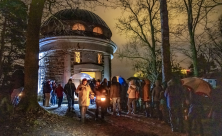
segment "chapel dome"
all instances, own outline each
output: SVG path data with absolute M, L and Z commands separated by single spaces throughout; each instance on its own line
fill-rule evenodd
M 69 35 L 80 35 L 85 36 L 96 37 L 104 39 L 110 39 L 112 35 L 112 33 L 110 29 L 103 19 L 102 20 L 99 16 L 92 12 L 87 10 L 77 8 L 75 9 L 66 9 L 59 11 L 58 12 L 54 14 L 45 21 L 41 27 L 41 32 L 42 36 L 48 37 L 51 36 L 55 36 L 62 35 L 60 36 Z

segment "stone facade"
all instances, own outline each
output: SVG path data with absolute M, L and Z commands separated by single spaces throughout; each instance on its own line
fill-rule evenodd
M 86 10 L 72 9 L 68 9 L 67 11 L 65 10 L 59 12 L 53 15 L 63 22 L 65 27 L 59 29 L 54 20 L 50 17 L 43 25 L 41 31 L 42 37 L 40 40 L 40 51 L 39 74 L 39 89 L 41 89 L 41 83 L 45 80 L 54 80 L 58 83 L 65 85 L 70 77 L 76 74 L 84 72 L 93 73 L 95 79 L 101 79 L 106 78 L 110 81 L 111 71 L 111 59 L 113 58 L 113 54 L 117 49 L 116 44 L 110 40 L 112 34 L 110 30 L 103 20 L 92 12 Z M 81 23 L 84 28 L 83 30 L 72 30 L 71 26 L 77 23 Z M 93 27 L 98 27 L 101 33 L 96 33 L 93 31 Z M 66 20 L 62 20 L 65 19 L 61 16 L 66 16 Z M 92 16 L 91 20 L 86 18 Z M 75 17 L 72 17 L 74 13 Z

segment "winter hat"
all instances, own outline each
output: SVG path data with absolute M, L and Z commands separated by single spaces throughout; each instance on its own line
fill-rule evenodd
M 85 77 L 82 81 L 83 82 L 88 80 L 86 79 Z

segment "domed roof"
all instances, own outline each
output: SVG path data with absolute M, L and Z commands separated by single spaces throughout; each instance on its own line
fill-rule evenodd
M 59 11 L 56 13 L 51 17 L 44 22 L 42 26 L 43 27 L 56 20 L 80 20 L 86 22 L 91 23 L 95 25 L 101 25 L 105 27 L 110 30 L 110 29 L 107 25 L 99 16 L 94 13 L 90 11 L 76 8 L 77 9 L 67 9 Z

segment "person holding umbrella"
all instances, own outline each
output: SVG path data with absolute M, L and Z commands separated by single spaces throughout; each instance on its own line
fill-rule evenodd
M 202 119 L 203 107 L 201 103 L 200 98 L 201 96 L 194 93 L 194 90 L 190 88 L 188 88 L 189 93 L 188 98 L 186 101 L 186 102 L 189 106 L 188 119 L 188 136 L 192 136 L 192 122 L 195 121 L 199 127 L 200 136 L 203 136 L 204 135 L 203 130 Z

